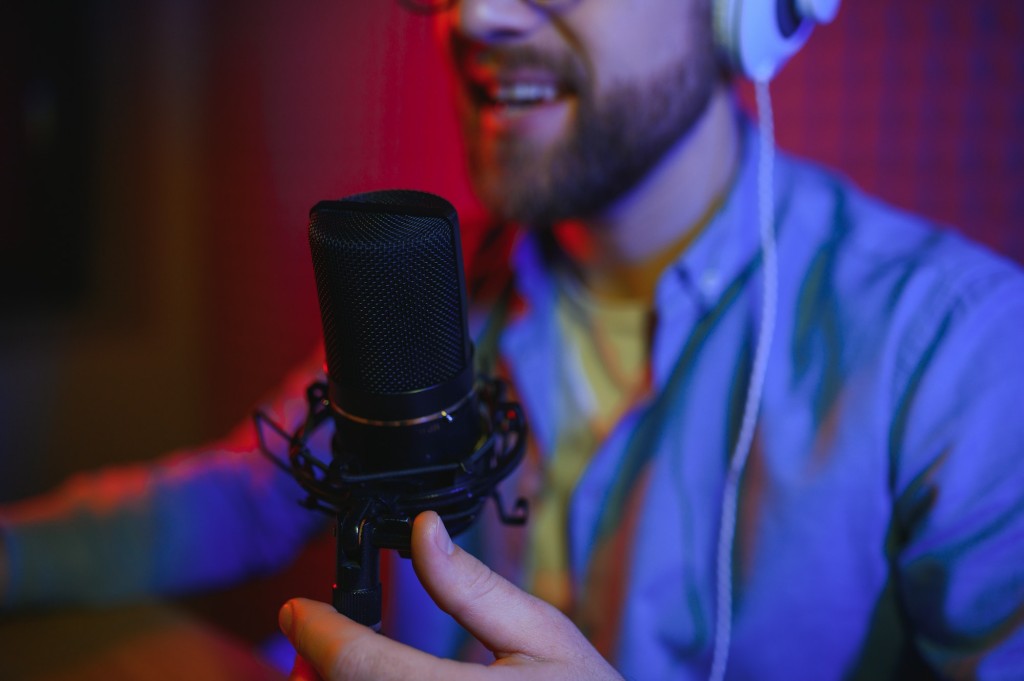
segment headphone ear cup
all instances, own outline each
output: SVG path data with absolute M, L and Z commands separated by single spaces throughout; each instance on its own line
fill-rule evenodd
M 797 52 L 809 36 L 815 19 L 829 21 L 838 9 L 839 0 L 712 0 L 713 29 L 718 47 L 733 69 L 747 77 L 756 80 L 769 80 L 789 57 Z M 809 7 L 813 13 L 807 14 Z

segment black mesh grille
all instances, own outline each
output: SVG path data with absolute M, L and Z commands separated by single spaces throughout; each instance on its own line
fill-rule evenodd
M 460 285 L 460 263 L 454 210 L 441 198 L 413 192 L 397 191 L 360 195 L 344 201 L 318 205 L 311 214 L 309 236 L 322 316 L 329 374 L 333 380 L 363 393 L 392 394 L 424 389 L 441 383 L 461 372 L 468 363 Z M 439 209 L 447 207 L 448 218 L 438 216 Z

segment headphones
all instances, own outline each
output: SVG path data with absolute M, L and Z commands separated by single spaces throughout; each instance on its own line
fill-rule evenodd
M 716 44 L 735 71 L 757 81 L 769 81 L 786 60 L 798 51 L 809 35 L 813 25 L 830 22 L 837 15 L 840 0 L 712 0 L 713 21 Z

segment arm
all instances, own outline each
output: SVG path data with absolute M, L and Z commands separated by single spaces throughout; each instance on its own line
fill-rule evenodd
M 413 678 L 442 680 L 501 678 L 558 680 L 563 679 L 588 679 L 594 681 L 622 681 L 619 676 L 560 611 L 518 589 L 461 549 L 453 545 L 438 515 L 428 511 L 416 518 L 413 531 L 412 556 L 416 572 L 433 599 L 496 655 L 491 667 L 440 659 L 393 641 L 339 615 L 331 606 L 302 599 L 288 601 L 280 612 L 280 625 L 299 653 L 292 679 L 363 680 L 403 680 Z
M 155 593 L 174 593 L 223 584 L 283 566 L 324 523 L 323 517 L 298 506 L 303 494 L 296 484 L 257 452 L 253 425 L 246 421 L 223 441 L 191 451 L 176 453 L 153 463 L 119 468 L 76 476 L 49 494 L 0 509 L 0 536 L 5 537 L 0 562 L 6 564 L 6 589 L 0 572 L 0 592 L 5 606 L 22 606 L 50 603 L 111 603 Z M 290 375 L 268 408 L 276 420 L 291 428 L 305 417 L 305 387 L 315 375 L 316 362 Z
M 896 559 L 900 591 L 918 650 L 933 667 L 949 678 L 1003 679 L 1018 676 L 1024 647 L 1024 502 L 1024 288 L 1019 278 L 966 293 L 949 311 L 914 367 L 896 423 L 895 510 L 901 546 Z

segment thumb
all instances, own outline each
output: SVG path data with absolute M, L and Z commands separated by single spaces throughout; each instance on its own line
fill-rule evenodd
M 562 613 L 549 604 L 520 590 L 474 557 L 453 544 L 439 516 L 431 510 L 420 514 L 414 522 L 412 542 L 413 565 L 418 577 L 435 602 L 500 658 L 516 653 L 537 659 L 565 659 L 579 649 L 581 645 L 589 646 L 580 632 Z

